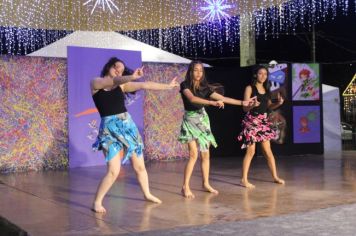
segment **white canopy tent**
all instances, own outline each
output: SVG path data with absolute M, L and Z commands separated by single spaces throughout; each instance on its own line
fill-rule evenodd
M 138 41 L 118 33 L 114 32 L 77 31 L 51 44 L 32 53 L 28 54 L 28 56 L 56 57 L 61 58 L 67 58 L 67 46 L 89 47 L 98 48 L 103 48 L 127 50 L 140 51 L 142 52 L 142 61 L 145 62 L 172 63 L 188 64 L 192 61 L 185 58 L 165 51 L 147 44 Z

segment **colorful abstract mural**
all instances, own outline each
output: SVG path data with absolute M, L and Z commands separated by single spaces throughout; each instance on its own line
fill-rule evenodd
M 58 169 L 67 167 L 68 163 L 67 96 L 67 64 L 65 59 L 30 57 L 2 56 L 0 59 L 0 95 L 1 99 L 0 108 L 0 171 L 1 173 L 48 169 Z
M 1 56 L 0 61 L 0 94 L 1 98 L 0 109 L 0 173 L 21 172 L 51 169 L 60 169 L 68 167 L 68 100 L 67 59 L 33 57 L 11 56 Z M 170 160 L 188 157 L 187 146 L 181 144 L 177 140 L 184 111 L 178 87 L 174 90 L 160 91 L 145 91 L 144 100 L 144 131 L 145 155 L 148 160 Z M 176 64 L 144 63 L 145 80 L 166 83 L 176 76 L 179 82 L 183 81 L 187 67 L 187 65 Z
M 180 143 L 177 140 L 184 111 L 182 100 L 178 88 L 174 90 L 160 91 L 146 91 L 144 103 L 144 132 L 145 154 L 148 159 L 153 160 L 167 160 L 179 158 L 184 158 L 188 157 L 188 151 L 187 146 Z M 164 83 L 169 83 L 171 79 L 177 76 L 178 78 L 178 82 L 182 82 L 184 78 L 187 69 L 187 65 L 177 64 L 149 63 L 144 63 L 145 76 L 145 80 Z

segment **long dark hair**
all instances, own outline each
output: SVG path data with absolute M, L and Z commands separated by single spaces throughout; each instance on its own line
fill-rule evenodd
M 202 62 L 200 61 L 194 60 L 189 64 L 188 69 L 185 76 L 185 80 L 189 85 L 190 89 L 192 90 L 195 95 L 196 93 L 196 89 L 194 86 L 194 69 L 195 65 L 199 64 L 201 65 L 203 70 L 203 74 L 199 84 L 199 90 L 204 90 L 202 89 L 208 88 L 213 91 L 219 93 L 223 95 L 224 93 L 224 87 L 220 84 L 216 83 L 212 84 L 209 84 L 206 78 L 206 74 L 205 69 Z
M 104 66 L 101 71 L 101 72 L 100 76 L 103 77 L 107 75 L 108 75 L 110 68 L 111 68 L 118 62 L 122 63 L 124 66 L 124 70 L 122 75 L 125 76 L 125 75 L 129 75 L 133 74 L 133 70 L 132 70 L 126 66 L 124 62 L 116 57 L 111 57 L 108 61 Z
M 263 86 L 264 88 L 266 93 L 269 94 L 270 94 L 270 83 L 268 79 L 269 75 L 269 73 L 268 68 L 262 65 L 258 65 L 254 68 L 253 75 L 251 82 L 251 86 L 255 86 L 257 83 L 257 76 L 258 72 L 262 69 L 266 70 L 267 74 L 267 78 L 265 82 L 264 81 Z

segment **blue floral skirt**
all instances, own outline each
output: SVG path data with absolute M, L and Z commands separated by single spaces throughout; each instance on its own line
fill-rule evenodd
M 140 135 L 138 130 L 129 113 L 125 112 L 119 114 L 102 117 L 101 120 L 98 137 L 97 137 L 96 141 L 92 146 L 94 150 L 104 150 L 106 154 L 105 158 L 106 162 L 110 161 L 114 157 L 124 148 L 124 157 L 122 160 L 122 164 L 124 164 L 132 157 L 133 153 L 136 153 L 138 157 L 142 157 L 143 150 L 144 146 Z

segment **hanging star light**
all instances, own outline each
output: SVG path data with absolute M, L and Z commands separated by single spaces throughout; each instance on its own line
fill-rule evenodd
M 116 5 L 112 0 L 89 0 L 84 3 L 83 2 L 83 6 L 85 6 L 89 4 L 90 3 L 95 1 L 94 5 L 91 11 L 91 16 L 95 10 L 98 6 L 101 6 L 104 12 L 106 10 L 105 7 L 106 7 L 111 11 L 109 12 L 113 13 L 111 6 L 117 10 L 118 12 L 119 10 L 119 9 Z
M 231 17 L 225 12 L 226 9 L 230 9 L 234 7 L 233 6 L 232 4 L 227 4 L 226 5 L 225 0 L 203 0 L 209 5 L 201 7 L 200 8 L 201 10 L 207 12 L 203 19 L 204 20 L 209 19 L 207 20 L 212 21 L 216 20 L 221 21 L 221 19 L 227 18 Z

